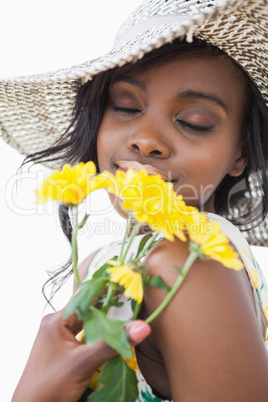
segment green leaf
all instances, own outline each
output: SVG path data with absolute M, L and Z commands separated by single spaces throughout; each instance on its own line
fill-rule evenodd
M 108 278 L 99 278 L 92 278 L 91 280 L 81 283 L 78 290 L 71 298 L 63 313 L 63 318 L 66 318 L 76 311 L 79 319 L 83 320 L 88 316 L 89 312 L 89 307 L 92 303 L 93 299 L 100 295 L 105 289 L 106 285 L 108 281 Z
M 94 345 L 99 339 L 104 339 L 106 343 L 114 349 L 125 358 L 130 359 L 132 356 L 131 347 L 128 341 L 124 328 L 125 322 L 113 319 L 106 317 L 103 313 L 92 306 L 89 306 L 90 314 L 84 322 L 85 337 L 86 341 L 89 345 Z
M 89 396 L 88 401 L 89 402 L 135 402 L 138 396 L 137 380 L 135 372 L 125 363 L 121 356 L 117 356 L 107 362 L 97 380 L 103 384 L 103 385 Z
M 111 305 L 117 307 L 115 308 L 119 308 L 123 306 L 125 304 L 122 302 L 120 302 L 115 299 L 113 299 L 111 303 Z
M 185 276 L 182 271 L 177 265 L 173 264 L 170 264 L 168 265 L 176 269 L 180 276 L 185 277 Z M 199 256 L 198 257 L 199 259 Z
M 107 263 L 106 263 L 100 267 L 93 275 L 93 278 L 97 278 L 106 276 L 107 278 L 108 276 L 107 272 L 106 274 L 106 269 L 111 267 L 111 265 Z M 117 261 L 118 257 L 119 256 L 116 256 L 110 259 L 111 260 Z
M 143 287 L 144 291 L 146 290 L 149 283 L 150 283 L 151 277 L 152 276 L 146 275 L 143 277 Z
M 152 277 L 149 282 L 150 284 L 151 285 L 158 288 L 168 291 L 171 289 L 165 284 L 165 282 L 158 276 L 156 275 Z
M 149 233 L 145 236 L 144 236 L 140 242 L 137 253 L 135 258 L 139 257 L 138 256 L 145 246 L 148 240 L 152 237 L 153 233 Z

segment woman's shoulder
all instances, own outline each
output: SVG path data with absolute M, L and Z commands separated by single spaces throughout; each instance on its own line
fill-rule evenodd
M 226 267 L 220 263 L 212 259 L 198 259 L 194 262 L 176 295 L 176 299 L 178 303 L 183 302 L 186 296 L 189 300 L 199 300 L 198 305 L 205 303 L 208 298 L 218 300 L 220 294 L 223 299 L 227 298 L 231 302 L 224 305 L 226 309 L 231 307 L 230 303 L 241 304 L 242 300 L 244 304 L 244 309 L 250 309 L 255 310 L 255 303 L 249 278 L 246 270 L 237 271 Z M 172 242 L 165 239 L 161 239 L 148 254 L 146 259 L 147 267 L 147 273 L 152 276 L 157 275 L 170 287 L 172 287 L 180 273 L 189 255 L 188 243 L 177 238 Z M 234 245 L 235 250 L 241 239 L 245 250 L 245 246 L 242 234 L 227 221 L 223 231 Z M 147 294 L 151 293 L 148 302 L 148 307 L 155 301 L 156 305 L 163 296 L 163 290 L 153 288 L 149 286 Z M 230 238 L 227 233 L 226 227 L 232 229 Z M 187 308 L 194 308 L 193 302 L 187 304 Z M 208 308 L 213 309 L 216 304 L 212 303 Z M 240 256 L 241 249 L 237 252 Z M 154 304 L 151 309 L 155 309 Z M 248 252 L 245 252 L 248 258 Z M 239 238 L 238 242 L 235 237 Z M 217 216 L 215 215 L 214 221 Z M 239 232 L 241 236 L 240 240 Z
M 230 292 L 230 287 L 235 287 L 239 294 L 240 288 L 246 294 L 250 296 L 248 301 L 252 300 L 251 289 L 249 285 L 247 276 L 244 270 L 236 271 L 225 267 L 220 263 L 211 259 L 197 259 L 193 264 L 183 282 L 178 294 L 185 293 L 187 288 L 187 294 L 195 293 L 195 295 L 202 291 L 213 294 L 218 294 L 219 289 L 229 294 Z M 146 259 L 147 267 L 147 273 L 152 276 L 156 275 L 160 276 L 165 283 L 170 287 L 174 284 L 182 269 L 189 255 L 188 244 L 176 238 L 173 243 L 165 239 L 160 240 L 148 254 Z
M 249 382 L 256 378 L 256 386 L 264 388 L 264 377 L 261 373 L 268 374 L 267 360 L 263 340 L 256 316 L 251 289 L 245 271 L 235 271 L 224 267 L 218 262 L 211 260 L 196 260 L 184 280 L 181 286 L 169 304 L 152 323 L 151 343 L 157 348 L 163 358 L 170 380 L 171 394 L 175 400 L 183 400 L 184 392 L 189 392 L 190 384 L 194 384 L 190 400 L 198 400 L 197 388 L 200 393 L 199 400 L 213 400 L 213 393 L 216 401 L 220 390 L 229 389 L 222 397 L 226 400 L 237 391 L 239 396 L 237 400 L 248 400 L 247 393 L 253 390 L 245 386 L 245 382 Z M 150 252 L 147 259 L 147 270 L 150 275 L 159 275 L 168 286 L 172 287 L 178 276 L 181 269 L 189 254 L 187 244 L 177 239 L 172 243 L 163 239 Z M 158 306 L 165 296 L 164 290 L 148 286 L 144 297 L 145 309 L 147 316 Z M 253 367 L 258 367 L 257 372 Z

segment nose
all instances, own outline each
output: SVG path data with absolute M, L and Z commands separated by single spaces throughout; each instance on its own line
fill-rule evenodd
M 160 133 L 158 133 L 156 129 L 151 128 L 146 130 L 138 130 L 133 134 L 132 134 L 128 140 L 128 147 L 135 152 L 139 153 L 143 156 L 148 157 L 155 156 L 162 159 L 169 158 L 171 151 L 170 147 L 163 137 L 161 139 Z

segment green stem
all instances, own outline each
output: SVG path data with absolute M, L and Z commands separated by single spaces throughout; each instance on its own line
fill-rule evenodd
M 191 251 L 189 256 L 186 261 L 182 269 L 179 273 L 179 275 L 175 283 L 171 289 L 170 289 L 165 298 L 163 301 L 153 313 L 145 320 L 148 324 L 149 323 L 156 318 L 159 313 L 163 310 L 175 294 L 182 283 L 186 275 L 194 262 L 198 256 L 198 253 Z
M 85 215 L 81 223 L 79 224 L 78 229 L 82 229 L 84 226 L 89 216 L 89 214 L 85 214 Z
M 133 216 L 129 215 L 126 228 L 120 251 L 119 259 L 118 260 L 121 265 L 123 262 L 124 261 L 122 257 L 123 257 L 123 253 L 126 239 L 129 232 L 132 221 L 132 217 Z
M 150 248 L 152 244 L 155 240 L 159 233 L 157 232 L 155 233 L 154 233 L 152 237 L 150 239 L 145 245 L 143 249 L 142 249 L 138 255 L 135 260 L 135 262 L 137 262 L 144 256 L 148 249 L 150 249 Z
M 126 249 L 122 258 L 122 262 L 120 263 L 124 263 L 126 258 L 126 256 L 128 252 L 134 238 L 138 232 L 140 228 L 141 225 L 138 223 L 136 223 L 133 229 L 132 229 L 130 237 L 129 237 Z
M 77 285 L 78 284 L 80 283 L 80 279 L 78 274 L 77 265 L 77 240 L 78 222 L 78 206 L 76 206 L 74 207 L 75 211 L 75 221 L 74 226 L 72 232 L 72 255 L 73 271 L 75 275 L 76 281 Z
M 140 308 L 141 304 L 137 302 L 136 303 L 133 315 L 132 320 L 136 320 L 137 317 L 140 310 Z
M 101 309 L 101 311 L 102 311 L 106 314 L 108 312 L 109 308 L 110 308 L 109 303 L 114 294 L 115 290 L 114 292 L 114 288 L 111 284 L 108 288 L 107 294 L 105 300 Z

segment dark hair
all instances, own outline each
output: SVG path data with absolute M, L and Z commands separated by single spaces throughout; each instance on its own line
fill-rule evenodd
M 199 50 L 201 55 L 205 51 L 212 55 L 228 57 L 223 51 L 198 39 L 194 39 L 192 43 L 178 40 L 154 50 L 135 62 L 100 73 L 91 80 L 81 86 L 77 94 L 73 119 L 67 131 L 54 146 L 35 154 L 27 156 L 27 160 L 42 162 L 56 160 L 71 164 L 93 160 L 98 168 L 96 145 L 97 136 L 104 110 L 109 94 L 109 89 L 112 83 L 121 76 L 133 71 L 143 71 L 156 64 L 193 51 L 195 56 Z M 258 224 L 265 218 L 268 212 L 268 183 L 267 172 L 268 150 L 268 110 L 264 100 L 257 87 L 242 69 L 247 85 L 247 96 L 245 100 L 245 114 L 241 132 L 244 136 L 245 150 L 248 162 L 244 172 L 238 177 L 225 176 L 215 193 L 215 213 L 226 216 L 243 230 Z M 70 226 L 68 222 L 68 210 L 61 205 L 60 214 L 64 233 L 69 237 Z M 258 202 L 255 201 L 258 195 Z

